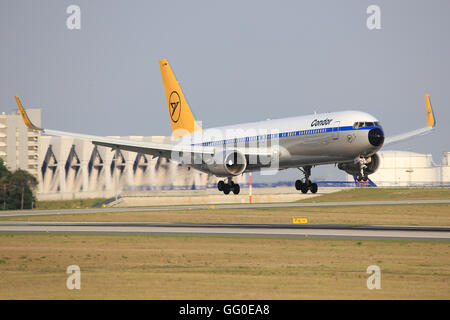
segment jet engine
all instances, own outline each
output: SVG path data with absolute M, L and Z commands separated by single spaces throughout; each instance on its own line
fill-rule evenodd
M 363 173 L 365 177 L 376 172 L 379 166 L 380 160 L 379 156 L 377 154 L 373 154 L 372 156 L 362 158 L 365 168 L 363 169 Z M 355 176 L 359 176 L 361 173 L 361 162 L 347 162 L 343 163 L 339 163 L 338 166 L 339 169 L 344 171 L 349 174 Z
M 227 177 L 232 176 L 236 176 L 244 172 L 247 166 L 247 160 L 244 154 L 236 150 L 227 150 L 219 153 L 213 156 L 212 158 L 205 161 L 207 170 L 217 176 Z

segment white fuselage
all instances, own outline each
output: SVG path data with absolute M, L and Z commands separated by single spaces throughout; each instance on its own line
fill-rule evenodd
M 235 149 L 241 147 L 262 149 L 269 147 L 278 146 L 279 150 L 277 158 L 279 169 L 352 161 L 359 156 L 367 156 L 375 153 L 382 147 L 382 143 L 374 146 L 369 140 L 368 135 L 369 131 L 375 128 L 383 131 L 377 119 L 370 114 L 358 111 L 345 111 L 341 112 L 326 113 L 241 124 L 208 129 L 182 137 L 181 143 L 185 144 L 206 146 L 221 149 Z M 266 166 L 260 163 L 249 163 L 245 171 L 251 171 Z M 200 165 L 197 169 L 203 170 Z

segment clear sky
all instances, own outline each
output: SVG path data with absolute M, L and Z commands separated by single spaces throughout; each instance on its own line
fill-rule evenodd
M 102 135 L 170 135 L 171 131 L 158 62 L 162 58 L 168 59 L 197 118 L 207 127 L 331 111 L 354 109 L 368 112 L 380 119 L 387 136 L 422 127 L 426 124 L 424 94 L 429 92 L 437 120 L 437 130 L 432 134 L 395 145 L 389 148 L 433 154 L 434 160 L 440 164 L 442 151 L 450 150 L 449 106 L 450 96 L 450 0 L 384 1 L 379 0 L 327 1 L 145 1 L 77 0 L 63 1 L 0 0 L 0 111 L 9 112 L 15 108 L 13 94 L 18 94 L 25 106 L 42 108 L 44 128 Z M 81 8 L 81 30 L 71 30 L 65 25 L 69 15 L 66 10 L 72 4 Z M 365 12 L 369 5 L 378 5 L 381 11 L 381 29 L 369 30 L 366 23 L 370 15 Z

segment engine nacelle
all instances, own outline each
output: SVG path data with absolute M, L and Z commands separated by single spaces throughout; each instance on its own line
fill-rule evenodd
M 247 160 L 244 154 L 236 150 L 230 150 L 221 152 L 215 155 L 210 159 L 206 161 L 206 169 L 210 172 L 217 176 L 227 177 L 232 176 L 236 176 L 244 172 L 247 166 Z
M 380 160 L 379 156 L 377 154 L 373 154 L 373 155 L 365 158 L 366 162 L 366 167 L 363 171 L 365 176 L 372 174 L 376 172 L 379 166 Z M 347 162 L 349 163 L 339 163 L 338 166 L 339 169 L 344 171 L 349 174 L 355 176 L 360 174 L 360 163 L 353 163 Z

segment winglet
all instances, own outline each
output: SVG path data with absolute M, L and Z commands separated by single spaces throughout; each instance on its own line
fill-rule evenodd
M 28 128 L 35 130 L 41 131 L 44 129 L 35 126 L 31 121 L 28 116 L 23 107 L 17 95 L 15 95 L 15 99 L 25 124 Z
M 435 127 L 436 123 L 436 122 L 431 104 L 429 96 L 429 94 L 425 94 L 426 105 L 427 115 L 427 127 Z

